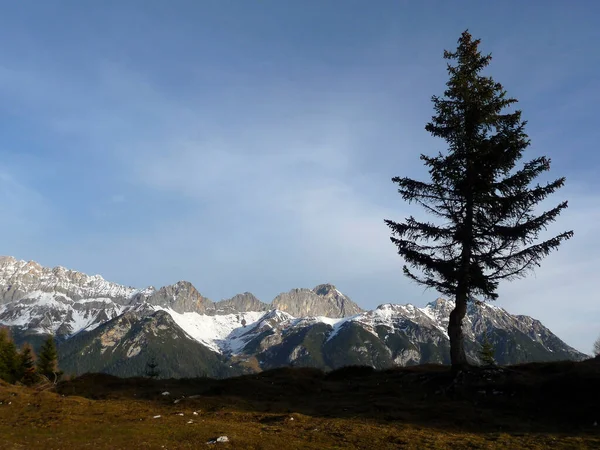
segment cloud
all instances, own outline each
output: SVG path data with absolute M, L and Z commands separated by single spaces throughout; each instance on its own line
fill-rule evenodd
M 58 67 L 3 66 L 0 70 L 0 89 L 5 110 L 24 121 L 48 142 L 42 151 L 50 172 L 66 161 L 72 169 L 42 190 L 23 174 L 26 166 L 0 180 L 9 216 L 2 225 L 5 234 L 33 239 L 29 246 L 11 245 L 14 255 L 40 255 L 53 263 L 67 265 L 127 284 L 167 284 L 184 278 L 193 281 L 204 294 L 216 299 L 249 289 L 267 301 L 283 290 L 327 281 L 335 283 L 367 309 L 389 301 L 423 304 L 437 295 L 411 284 L 401 274 L 402 261 L 390 241 L 383 219 L 403 220 L 408 211 L 389 179 L 395 175 L 421 176 L 420 152 L 431 154 L 444 147 L 443 142 L 431 140 L 422 128 L 431 115 L 430 95 L 443 92 L 443 62 L 439 56 L 428 58 L 413 49 L 420 64 L 406 64 L 396 55 L 407 45 L 400 39 L 351 67 L 320 66 L 298 73 L 237 72 L 201 62 L 189 84 L 164 82 L 162 70 L 146 71 L 138 67 L 97 60 L 77 72 Z M 577 236 L 544 262 L 536 276 L 503 286 L 499 303 L 514 313 L 525 313 L 540 319 L 561 337 L 582 350 L 595 338 L 591 317 L 598 317 L 597 302 L 590 300 L 599 247 L 594 228 L 599 204 L 585 186 L 573 193 L 571 206 L 559 221 L 560 228 L 574 227 Z M 566 79 L 567 72 L 553 72 L 557 64 L 540 54 L 536 71 L 510 93 L 531 90 L 529 105 Z M 565 111 L 585 105 L 581 92 L 564 96 Z M 60 244 L 47 232 L 59 222 L 63 232 Z M 513 58 L 505 74 L 513 74 L 526 57 Z M 540 121 L 533 137 L 554 133 Z M 76 174 L 82 170 L 101 174 L 96 181 Z M 544 113 L 525 109 L 526 119 Z M 429 40 L 418 49 L 433 47 Z M 507 54 L 516 46 L 509 41 Z M 510 84 L 522 79 L 509 77 Z
M 291 124 L 274 118 L 251 132 L 242 128 L 231 135 L 215 133 L 210 140 L 179 140 L 145 149 L 145 155 L 132 172 L 137 182 L 158 192 L 164 192 L 189 198 L 192 217 L 183 218 L 181 223 L 195 223 L 191 230 L 176 233 L 184 240 L 184 235 L 195 242 L 188 245 L 199 248 L 202 241 L 205 254 L 210 254 L 214 272 L 223 273 L 218 277 L 229 278 L 229 285 L 238 285 L 245 290 L 256 287 L 270 299 L 281 290 L 326 280 L 343 283 L 347 280 L 365 280 L 374 273 L 399 266 L 382 219 L 395 213 L 385 201 L 379 202 L 369 198 L 368 193 L 379 188 L 380 180 L 370 185 L 353 158 L 356 145 L 354 140 L 362 131 L 342 122 L 343 112 L 326 117 L 299 116 Z M 379 293 L 375 293 L 370 303 L 382 303 Z M 390 194 L 394 192 L 393 184 L 387 180 Z M 242 278 L 247 285 L 242 287 L 236 278 Z M 366 186 L 366 192 L 361 191 L 361 185 Z M 227 285 L 225 278 L 220 284 Z

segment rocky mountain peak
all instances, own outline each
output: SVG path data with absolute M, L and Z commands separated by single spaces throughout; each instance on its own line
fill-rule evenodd
M 244 292 L 244 293 L 236 295 L 229 299 L 219 301 L 215 303 L 215 314 L 222 314 L 252 311 L 267 311 L 270 309 L 270 305 L 262 302 L 249 292 Z
M 437 299 L 431 302 L 427 303 L 427 306 L 431 307 L 432 309 L 441 310 L 450 310 L 454 308 L 454 302 L 453 300 L 449 300 L 442 298 L 437 298 Z
M 151 305 L 172 309 L 178 313 L 191 312 L 197 312 L 201 314 L 205 314 L 214 310 L 213 302 L 201 295 L 193 285 L 187 281 L 180 281 L 172 285 L 165 286 L 154 292 L 145 300 Z
M 341 318 L 351 316 L 360 313 L 361 309 L 346 296 L 330 284 L 322 284 L 312 289 L 293 289 L 286 293 L 281 293 L 273 300 L 272 307 L 281 311 L 286 312 L 295 317 L 320 316 L 335 318 Z
M 22 261 L 9 256 L 2 256 L 0 260 L 0 305 L 20 300 L 35 292 L 62 296 L 63 299 L 74 301 L 97 298 L 110 298 L 117 303 L 124 304 L 134 291 L 132 288 L 109 282 L 98 275 L 92 276 L 62 267 L 46 268 L 34 261 Z
M 317 286 L 313 289 L 313 292 L 321 296 L 343 296 L 343 294 L 332 284 L 327 283 L 325 284 L 321 284 Z

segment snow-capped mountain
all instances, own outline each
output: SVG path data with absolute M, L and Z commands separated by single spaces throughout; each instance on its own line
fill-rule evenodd
M 85 329 L 92 329 L 102 323 L 121 314 L 130 303 L 131 298 L 138 294 L 138 290 L 106 281 L 99 275 L 91 276 L 61 267 L 45 268 L 32 261 L 26 262 L 3 256 L 0 260 L 0 324 L 24 328 L 33 332 L 63 335 L 70 335 Z
M 64 267 L 46 268 L 33 261 L 21 261 L 9 256 L 0 256 L 0 304 L 16 301 L 26 297 L 31 293 L 37 291 L 49 293 L 73 301 L 96 298 L 105 299 L 109 298 L 119 305 L 127 304 L 132 295 L 136 293 L 136 289 L 120 285 L 106 281 L 99 275 L 90 276 L 80 272 L 66 269 Z
M 199 372 L 213 376 L 223 376 L 287 365 L 307 365 L 328 369 L 350 364 L 370 365 L 378 368 L 430 362 L 449 363 L 448 316 L 454 305 L 450 300 L 438 299 L 421 308 L 411 305 L 384 304 L 371 311 L 364 311 L 330 283 L 311 289 L 295 289 L 277 296 L 271 304 L 264 303 L 249 293 L 240 294 L 230 299 L 214 302 L 201 295 L 191 283 L 182 281 L 159 289 L 152 287 L 137 289 L 108 282 L 98 275 L 92 276 L 62 268 L 45 268 L 34 262 L 19 261 L 10 257 L 0 257 L 0 325 L 10 326 L 14 334 L 23 341 L 49 333 L 59 336 L 61 360 L 64 369 L 72 372 L 105 371 L 119 375 L 137 375 L 150 354 L 161 354 L 164 376 L 197 376 Z M 526 316 L 513 316 L 503 309 L 487 303 L 471 303 L 464 324 L 468 356 L 475 362 L 484 334 L 494 344 L 498 363 L 542 360 L 579 359 L 585 356 L 564 343 L 538 321 Z
M 298 315 L 308 315 L 312 313 L 341 317 L 362 311 L 357 305 L 331 285 L 320 285 L 313 289 L 297 289 L 278 295 L 271 305 L 261 302 L 249 292 L 239 294 L 230 299 L 214 302 L 204 296 L 189 282 L 183 281 L 157 289 L 152 286 L 142 289 L 124 286 L 104 280 L 100 275 L 91 276 L 61 267 L 46 268 L 33 261 L 20 261 L 8 256 L 1 256 L 0 261 L 0 324 L 20 327 L 34 333 L 49 333 L 67 337 L 84 330 L 90 331 L 99 325 L 132 309 L 138 309 L 144 305 L 165 309 L 180 315 L 192 313 L 209 316 L 265 311 L 275 308 Z

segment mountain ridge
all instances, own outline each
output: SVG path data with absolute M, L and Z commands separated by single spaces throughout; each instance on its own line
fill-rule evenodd
M 51 268 L 44 267 L 34 261 L 22 261 L 10 256 L 0 256 L 0 305 L 23 299 L 32 292 L 39 292 L 64 297 L 65 303 L 76 303 L 81 300 L 110 299 L 118 306 L 129 306 L 144 302 L 158 306 L 169 307 L 178 312 L 197 312 L 205 314 L 219 314 L 234 311 L 267 310 L 274 308 L 292 312 L 297 315 L 307 315 L 311 313 L 336 317 L 344 317 L 362 311 L 358 305 L 330 284 L 320 284 L 313 289 L 297 288 L 278 294 L 271 303 L 262 302 L 252 294 L 248 292 L 237 294 L 230 298 L 215 302 L 204 296 L 188 281 L 183 280 L 157 289 L 151 285 L 142 289 L 122 285 L 108 281 L 99 275 L 90 276 L 84 273 L 58 266 Z
M 248 291 L 217 303 L 205 297 L 190 283 L 184 280 L 158 289 L 152 287 L 137 289 L 112 283 L 101 278 L 62 268 L 45 268 L 36 263 L 1 257 L 0 262 L 0 325 L 8 326 L 21 341 L 39 341 L 41 335 L 55 334 L 60 342 L 61 364 L 71 371 L 93 370 L 128 376 L 138 374 L 151 354 L 165 352 L 162 361 L 168 376 L 196 376 L 201 371 L 212 376 L 228 376 L 290 365 L 335 369 L 345 365 L 369 365 L 377 368 L 428 363 L 449 363 L 448 316 L 453 307 L 453 301 L 439 298 L 422 307 L 385 303 L 372 310 L 363 310 L 332 284 L 321 284 L 312 289 L 298 288 L 277 295 L 271 304 L 263 303 Z M 501 364 L 562 359 L 581 359 L 586 356 L 564 343 L 539 321 L 528 316 L 515 316 L 500 307 L 487 303 L 473 301 L 469 306 L 463 325 L 468 358 L 476 364 L 484 335 L 494 344 L 496 360 Z M 186 351 L 194 361 L 185 360 Z

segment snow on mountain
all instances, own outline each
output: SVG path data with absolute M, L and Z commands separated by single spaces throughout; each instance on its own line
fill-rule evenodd
M 39 291 L 33 291 L 18 300 L 0 305 L 0 323 L 9 326 L 19 326 L 40 334 L 47 333 L 67 335 L 71 335 L 86 329 L 92 329 L 104 322 L 119 315 L 124 311 L 125 307 L 116 303 L 111 298 L 102 298 L 82 299 L 75 301 L 65 295 Z
M 215 344 L 223 337 L 224 330 L 231 330 L 236 317 L 245 317 L 246 322 L 251 323 L 259 316 L 272 309 L 290 312 L 297 317 L 308 315 L 309 310 L 315 315 L 340 317 L 361 310 L 351 300 L 331 284 L 318 285 L 314 290 L 297 289 L 277 297 L 272 304 L 263 303 L 250 293 L 239 294 L 230 299 L 214 302 L 201 295 L 190 282 L 182 281 L 157 289 L 152 286 L 142 289 L 124 286 L 107 281 L 98 275 L 91 276 L 62 267 L 46 268 L 33 261 L 21 261 L 9 256 L 0 256 L 0 324 L 20 327 L 34 333 L 50 333 L 68 337 L 85 330 L 92 330 L 100 324 L 128 311 L 150 311 L 162 308 L 183 324 L 198 341 L 207 343 L 213 348 L 217 347 L 225 351 L 226 344 Z M 207 316 L 223 316 L 211 320 Z
M 242 329 L 246 326 L 251 326 L 257 323 L 266 315 L 265 312 L 244 312 L 235 314 L 219 315 L 207 315 L 194 312 L 179 313 L 171 309 L 154 306 L 153 310 L 162 310 L 168 313 L 172 317 L 176 324 L 180 327 L 193 339 L 203 344 L 215 352 L 222 353 L 229 351 L 232 346 L 232 342 L 237 337 L 231 334 L 236 330 Z
M 233 355 L 240 353 L 248 343 L 262 333 L 269 332 L 280 334 L 290 329 L 298 329 L 311 326 L 321 322 L 333 326 L 347 319 L 335 319 L 324 317 L 314 317 L 296 318 L 285 312 L 274 309 L 266 312 L 260 311 L 241 312 L 233 314 L 215 315 L 200 314 L 195 312 L 179 313 L 169 308 L 150 306 L 151 311 L 163 310 L 168 313 L 177 325 L 183 329 L 190 337 L 218 353 Z
M 0 304 L 19 300 L 35 290 L 64 296 L 75 301 L 87 298 L 109 298 L 119 303 L 125 302 L 135 292 L 134 288 L 124 286 L 104 280 L 100 275 L 89 276 L 83 273 L 67 269 L 63 267 L 46 268 L 33 261 L 21 261 L 9 256 L 0 256 Z
M 124 286 L 104 280 L 100 275 L 91 276 L 62 267 L 46 268 L 33 261 L 20 261 L 8 256 L 1 256 L 0 261 L 0 324 L 22 327 L 35 333 L 50 333 L 68 336 L 75 334 L 85 329 L 92 329 L 124 312 L 132 297 L 138 291 L 133 288 Z
M 435 313 L 429 304 L 422 309 L 411 304 L 400 305 L 396 304 L 383 304 L 371 311 L 367 311 L 335 322 L 332 333 L 328 336 L 328 341 L 335 337 L 345 324 L 354 323 L 359 324 L 372 333 L 377 336 L 376 327 L 381 326 L 394 330 L 402 330 L 407 320 L 425 327 L 438 329 L 447 337 L 447 324 L 443 327 L 440 314 Z
M 383 304 L 374 310 L 368 311 L 345 318 L 329 318 L 321 316 L 296 318 L 285 312 L 274 309 L 265 313 L 261 311 L 221 315 L 210 315 L 194 313 L 179 313 L 168 308 L 153 307 L 154 310 L 162 309 L 170 314 L 174 320 L 190 337 L 220 353 L 236 354 L 242 351 L 245 345 L 262 333 L 267 331 L 272 334 L 281 335 L 294 329 L 300 329 L 310 327 L 319 323 L 325 324 L 331 327 L 327 340 L 332 340 L 346 324 L 355 323 L 377 336 L 376 327 L 382 326 L 394 331 L 402 331 L 406 326 L 407 321 L 411 322 L 425 328 L 438 330 L 447 338 L 447 331 L 436 318 L 440 316 L 439 308 L 435 309 L 431 304 L 422 309 L 410 304 L 404 305 Z M 437 304 L 447 310 L 445 300 L 440 299 Z
M 260 317 L 255 321 L 247 324 L 232 331 L 221 343 L 223 352 L 232 355 L 240 354 L 248 344 L 259 336 L 267 334 L 281 335 L 284 331 L 292 325 L 296 319 L 288 313 L 274 309 L 270 311 L 261 313 Z

